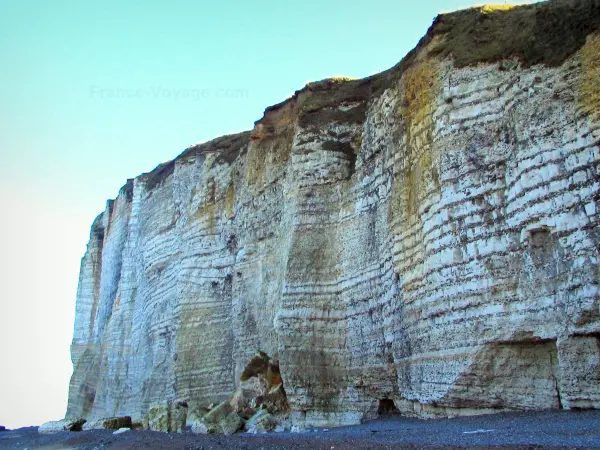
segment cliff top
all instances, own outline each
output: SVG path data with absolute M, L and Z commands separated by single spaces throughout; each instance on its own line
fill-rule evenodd
M 247 142 L 277 134 L 288 127 L 302 111 L 302 125 L 307 126 L 314 122 L 330 119 L 335 112 L 323 110 L 342 104 L 363 103 L 376 96 L 400 78 L 403 72 L 413 64 L 420 50 L 435 41 L 429 50 L 431 55 L 443 58 L 452 56 L 455 67 L 463 67 L 515 58 L 524 66 L 543 64 L 551 67 L 560 65 L 583 46 L 588 35 L 600 30 L 600 0 L 553 0 L 546 2 L 524 5 L 486 5 L 438 15 L 427 32 L 414 49 L 410 52 L 395 66 L 378 74 L 362 79 L 336 77 L 309 83 L 286 100 L 266 108 L 262 118 L 256 121 L 254 130 L 217 138 L 207 142 L 191 146 L 175 159 L 160 165 L 150 172 L 141 175 L 146 181 L 147 189 L 151 189 L 172 173 L 175 161 L 197 153 L 220 152 L 224 161 L 231 162 Z M 355 109 L 354 119 L 359 120 L 364 116 L 364 107 Z M 346 114 L 345 119 L 353 120 L 352 114 Z

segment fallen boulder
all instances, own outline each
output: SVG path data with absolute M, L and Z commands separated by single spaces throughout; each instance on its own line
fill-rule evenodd
M 264 433 L 273 431 L 286 420 L 290 410 L 279 369 L 279 363 L 277 359 L 273 359 L 260 350 L 247 364 L 240 378 L 240 384 L 229 399 L 212 408 L 209 412 L 202 414 L 200 409 L 192 402 L 187 422 L 192 432 L 201 434 L 214 433 L 233 434 L 245 425 L 245 429 L 252 433 Z
M 248 419 L 255 414 L 263 399 L 265 393 L 265 386 L 260 382 L 258 378 L 254 377 L 246 381 L 242 381 L 230 399 L 229 402 L 232 407 L 237 414 L 244 419 Z
M 206 434 L 215 433 L 219 432 L 216 427 L 209 427 L 202 419 L 206 413 L 210 411 L 213 408 L 208 408 L 205 404 L 201 403 L 191 400 L 188 404 L 188 411 L 186 421 L 186 427 L 192 432 L 198 434 Z
M 242 428 L 244 424 L 244 420 L 240 417 L 234 412 L 232 412 L 223 420 L 219 422 L 219 426 L 221 427 L 222 431 L 225 436 L 229 436 L 235 433 Z
M 244 429 L 249 433 L 257 434 L 270 432 L 275 430 L 275 428 L 278 424 L 274 417 L 265 409 L 261 409 L 254 414 L 246 423 Z
M 165 401 L 151 404 L 144 420 L 143 427 L 154 431 L 167 432 L 183 432 L 186 425 L 186 421 L 188 413 L 188 405 L 186 400 L 175 400 L 173 401 Z
M 174 432 L 182 433 L 186 425 L 187 416 L 188 412 L 188 406 L 186 401 L 179 400 L 172 403 L 170 411 L 170 427 L 169 431 Z
M 166 401 L 164 402 L 151 404 L 147 415 L 145 419 L 145 428 L 155 431 L 168 432 L 170 431 L 170 422 L 169 405 Z
M 288 403 L 286 394 L 282 382 L 269 390 L 263 399 L 263 406 L 269 413 L 274 414 L 283 414 L 288 413 L 290 409 Z
M 209 426 L 201 420 L 203 419 L 199 417 L 193 413 L 188 416 L 187 422 L 187 426 L 189 426 L 192 433 L 199 434 L 211 434 L 219 432 L 216 426 L 217 425 Z
M 116 417 L 103 418 L 90 421 L 86 423 L 83 427 L 84 431 L 88 430 L 99 429 L 117 430 L 121 428 L 126 428 L 130 429 L 132 426 L 132 421 L 130 416 L 122 416 Z
M 221 432 L 227 436 L 233 434 L 241 428 L 243 427 L 244 421 L 234 410 L 228 401 L 225 401 L 218 405 L 202 417 L 201 421 L 206 425 L 208 430 L 215 429 L 216 432 Z
M 82 418 L 77 419 L 65 419 L 57 421 L 53 421 L 47 422 L 38 427 L 38 433 L 43 434 L 50 434 L 65 431 L 82 431 L 82 427 L 86 420 Z

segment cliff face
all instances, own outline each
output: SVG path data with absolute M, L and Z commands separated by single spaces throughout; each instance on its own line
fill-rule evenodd
M 600 1 L 563 1 L 511 9 L 478 8 L 438 17 L 417 48 L 397 66 L 377 76 L 357 81 L 331 80 L 310 84 L 283 103 L 269 108 L 253 130 L 189 148 L 175 160 L 128 182 L 93 224 L 87 251 L 82 261 L 72 353 L 74 367 L 67 416 L 97 417 L 127 414 L 141 420 L 152 402 L 181 399 L 203 405 L 226 399 L 235 388 L 246 363 L 259 348 L 278 360 L 295 424 L 349 424 L 373 415 L 381 399 L 391 399 L 402 413 L 425 416 L 479 413 L 504 409 L 591 408 L 600 407 L 600 221 Z

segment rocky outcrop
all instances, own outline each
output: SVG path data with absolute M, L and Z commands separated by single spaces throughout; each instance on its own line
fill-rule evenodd
M 86 422 L 83 426 L 83 431 L 98 429 L 118 430 L 122 428 L 132 429 L 132 421 L 130 416 L 123 416 L 121 417 L 114 417 L 97 419 L 90 421 Z
M 82 426 L 86 423 L 85 419 L 80 418 L 78 419 L 66 419 L 57 421 L 53 421 L 47 422 L 38 427 L 38 434 L 51 434 L 66 431 L 82 431 Z
M 246 363 L 260 347 L 278 363 L 294 426 L 354 424 L 375 411 L 396 407 L 400 413 L 425 417 L 483 413 L 509 409 L 596 408 L 600 406 L 599 214 L 600 210 L 600 2 L 593 0 L 551 2 L 518 7 L 483 7 L 439 16 L 415 50 L 393 69 L 363 80 L 332 79 L 309 84 L 285 102 L 268 108 L 253 130 L 190 147 L 174 160 L 129 181 L 93 224 L 80 275 L 72 353 L 73 368 L 67 417 L 100 417 L 129 414 L 139 422 L 156 403 L 186 399 L 193 420 L 205 406 L 226 401 L 239 385 Z

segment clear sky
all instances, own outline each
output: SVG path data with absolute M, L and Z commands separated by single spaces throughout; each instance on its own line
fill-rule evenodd
M 0 0 L 0 262 L 0 424 L 11 428 L 60 419 L 65 413 L 69 379 L 72 369 L 69 354 L 80 260 L 84 253 L 92 220 L 127 180 L 174 157 L 191 144 L 252 127 L 266 106 L 280 102 L 308 82 L 336 75 L 363 77 L 393 66 L 420 40 L 437 13 L 477 4 L 466 0 L 351 0 L 257 1 L 149 0 L 142 2 L 111 0 Z

